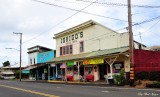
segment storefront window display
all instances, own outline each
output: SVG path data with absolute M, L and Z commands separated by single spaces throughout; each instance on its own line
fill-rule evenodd
M 94 68 L 90 67 L 85 67 L 86 73 L 86 75 L 91 75 L 92 73 L 92 69 Z
M 72 76 L 73 76 L 72 67 L 67 67 L 67 75 Z
M 74 66 L 74 75 L 78 75 L 78 67 L 76 66 Z

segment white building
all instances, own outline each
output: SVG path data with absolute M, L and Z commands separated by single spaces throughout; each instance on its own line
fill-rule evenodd
M 120 69 L 124 69 L 126 73 L 130 73 L 130 67 L 128 53 L 129 47 L 129 33 L 118 33 L 96 22 L 92 20 L 90 20 L 86 22 L 56 34 L 55 35 L 54 39 L 56 39 L 56 58 L 54 58 L 51 62 L 55 63 L 60 66 L 65 64 L 66 65 L 65 72 L 66 78 L 69 80 L 78 80 L 81 76 L 85 76 L 88 80 L 92 80 L 95 81 L 100 80 L 104 78 L 104 75 L 109 75 L 111 76 L 111 78 L 114 73 L 119 73 Z M 134 47 L 138 49 L 140 48 L 145 49 L 145 46 L 137 42 L 134 42 Z

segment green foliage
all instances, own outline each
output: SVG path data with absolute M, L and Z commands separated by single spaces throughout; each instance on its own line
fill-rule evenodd
M 125 73 L 124 70 L 121 70 L 119 75 L 113 75 L 114 81 L 115 84 L 118 85 L 125 85 L 125 81 L 126 81 L 125 77 Z
M 10 66 L 10 62 L 9 61 L 5 61 L 3 64 L 3 67 Z
M 160 88 L 160 82 L 154 82 L 156 83 L 148 84 L 147 83 L 146 87 L 151 88 Z
M 20 74 L 19 70 L 15 72 L 15 76 L 18 80 L 19 76 L 19 72 Z
M 28 74 L 21 73 L 21 78 L 24 79 L 22 78 L 26 79 L 30 77 L 29 76 Z M 19 74 L 20 74 L 19 70 L 15 72 L 15 75 L 16 79 L 19 79 Z
M 150 78 L 149 77 L 149 72 L 142 71 L 142 72 L 137 73 L 135 76 L 135 78 L 138 80 L 142 80 Z
M 156 81 L 160 81 L 160 71 L 155 71 L 147 72 L 143 71 L 141 72 L 140 72 L 135 75 L 135 79 L 138 80 L 147 80 Z
M 160 71 L 152 71 L 154 72 L 150 72 L 149 75 L 149 80 L 154 81 L 160 81 Z

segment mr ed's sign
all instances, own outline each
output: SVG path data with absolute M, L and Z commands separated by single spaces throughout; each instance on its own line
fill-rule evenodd
M 66 36 L 62 38 L 61 39 L 61 44 L 64 43 L 70 43 L 72 40 L 73 43 L 78 41 L 77 40 L 77 39 L 82 38 L 83 38 L 83 32 L 79 32 Z

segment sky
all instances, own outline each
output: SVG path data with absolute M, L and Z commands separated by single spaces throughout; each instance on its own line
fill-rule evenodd
M 39 45 L 54 49 L 56 48 L 55 40 L 53 38 L 55 34 L 62 31 L 82 23 L 89 20 L 93 20 L 105 26 L 118 32 L 118 33 L 127 32 L 127 29 L 120 30 L 118 29 L 124 28 L 128 26 L 127 22 L 128 18 L 127 0 L 0 0 L 0 35 L 1 33 L 0 42 L 0 66 L 2 66 L 2 63 L 6 61 L 10 61 L 11 65 L 15 65 L 15 63 L 19 63 L 19 48 L 20 42 L 19 44 L 20 37 L 19 35 L 13 34 L 13 32 L 22 33 L 22 62 L 24 66 L 28 64 L 28 58 L 27 49 L 36 45 Z M 133 26 L 133 30 L 134 40 L 135 40 L 147 46 L 148 47 L 156 45 L 160 45 L 160 32 L 159 28 L 160 24 L 160 0 L 131 0 L 132 6 L 132 24 L 138 23 L 138 25 Z M 7 48 L 14 48 L 12 49 L 5 49 Z

